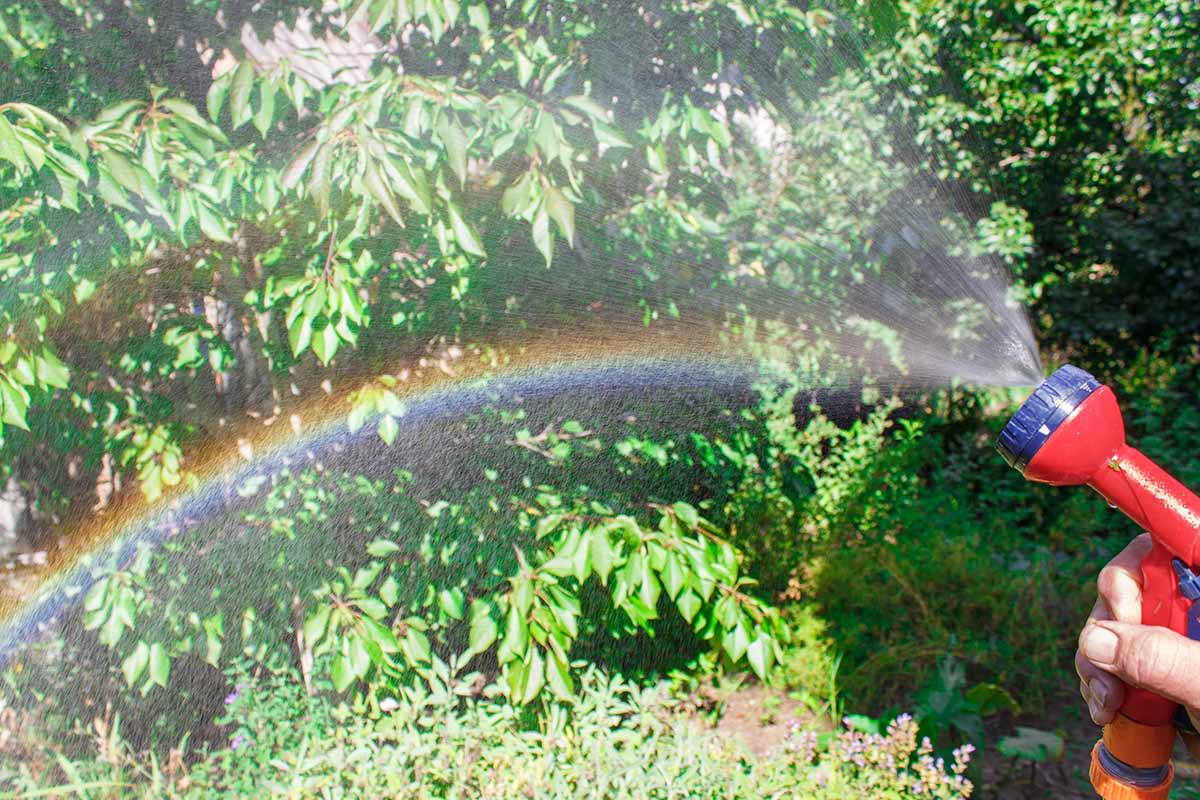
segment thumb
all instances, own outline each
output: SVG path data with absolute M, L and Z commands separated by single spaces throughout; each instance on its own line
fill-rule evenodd
M 1098 667 L 1115 675 L 1130 685 L 1151 691 L 1193 710 L 1200 709 L 1200 641 L 1194 641 L 1163 627 L 1111 621 L 1095 621 L 1086 626 L 1080 636 L 1079 647 L 1084 656 Z

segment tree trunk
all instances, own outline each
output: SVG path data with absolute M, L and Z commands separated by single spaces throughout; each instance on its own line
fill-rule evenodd
M 0 558 L 7 558 L 34 549 L 35 544 L 34 529 L 30 500 L 27 490 L 23 487 L 15 474 L 10 474 L 0 494 Z

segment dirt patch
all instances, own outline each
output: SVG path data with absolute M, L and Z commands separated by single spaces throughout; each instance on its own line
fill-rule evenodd
M 795 726 L 811 729 L 818 727 L 829 728 L 827 723 L 823 725 L 802 703 L 774 690 L 760 685 L 750 685 L 738 691 L 726 700 L 725 712 L 715 728 L 721 736 L 736 738 L 756 755 L 763 756 L 778 748 L 789 736 Z

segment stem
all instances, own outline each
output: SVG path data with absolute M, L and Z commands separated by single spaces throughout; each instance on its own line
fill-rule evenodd
M 322 273 L 322 277 L 326 284 L 332 283 L 332 265 L 336 245 L 338 221 L 334 217 L 332 224 L 327 251 Z

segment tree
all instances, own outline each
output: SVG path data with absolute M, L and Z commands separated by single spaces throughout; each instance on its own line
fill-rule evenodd
M 289 383 L 309 393 L 326 365 L 393 338 L 389 330 L 446 330 L 487 314 L 487 282 L 540 261 L 617 267 L 605 228 L 630 210 L 631 198 L 650 197 L 652 214 L 638 224 L 656 224 L 677 199 L 693 199 L 725 181 L 719 166 L 731 143 L 728 112 L 770 88 L 783 64 L 748 58 L 759 45 L 806 30 L 807 16 L 786 6 L 649 6 L 638 16 L 619 4 L 358 2 L 332 17 L 298 3 L 216 6 L 183 0 L 154 8 L 46 0 L 11 4 L 0 14 L 6 102 L 0 108 L 6 339 L 0 357 L 4 449 L 26 482 L 35 479 L 20 463 L 75 463 L 70 478 L 53 474 L 37 494 L 81 495 L 98 476 L 131 468 L 149 498 L 180 481 L 187 458 L 179 443 L 244 410 L 281 414 Z M 326 58 L 296 45 L 319 35 L 345 49 L 357 41 L 367 49 L 352 68 L 334 45 Z M 748 90 L 722 99 L 710 76 L 733 70 Z
M 0 132 L 5 337 L 0 362 L 4 463 L 34 493 L 42 517 L 81 512 L 97 482 L 131 477 L 151 503 L 190 480 L 191 443 L 213 440 L 245 413 L 284 417 L 338 373 L 372 368 L 367 353 L 395 345 L 398 330 L 419 343 L 432 333 L 469 335 L 503 314 L 516 278 L 568 266 L 574 276 L 627 272 L 651 242 L 714 228 L 730 178 L 733 114 L 772 92 L 788 62 L 751 58 L 761 46 L 806 33 L 813 19 L 787 6 L 662 4 L 633 13 L 622 3 L 355 2 L 336 14 L 288 3 L 226 7 L 184 1 L 155 7 L 48 1 L 16 3 L 0 12 L 5 72 Z M 553 503 L 493 522 L 522 546 L 501 587 L 440 586 L 439 614 L 470 625 L 467 659 L 494 646 L 515 699 L 529 701 L 546 686 L 562 694 L 582 587 L 590 579 L 633 629 L 649 629 L 665 596 L 704 640 L 764 674 L 776 657 L 777 619 L 746 588 L 733 547 L 688 504 L 656 506 L 657 531 L 616 506 L 598 512 L 574 498 L 559 512 Z M 192 551 L 164 556 L 143 548 L 131 563 L 107 564 L 81 606 L 82 624 L 119 653 L 124 679 L 145 689 L 167 683 L 173 659 L 187 652 L 215 662 L 235 614 L 281 601 L 275 632 L 292 638 L 302 670 L 324 656 L 337 689 L 445 665 L 452 639 L 430 643 L 420 618 L 383 619 L 396 604 L 393 542 L 370 542 L 373 561 L 322 579 L 325 601 L 312 605 L 313 571 L 299 580 L 289 571 L 248 609 L 225 608 L 229 593 L 207 614 L 184 612 L 174 590 L 192 574 L 180 565 L 209 551 L 191 538 Z M 353 428 L 372 418 L 385 441 L 394 436 L 395 377 L 384 374 L 361 390 Z M 643 297 L 622 312 L 636 324 L 676 305 L 667 291 L 643 287 Z M 258 653 L 243 625 L 241 653 Z M 288 476 L 273 475 L 281 493 Z
M 879 76 L 895 86 L 898 124 L 914 126 L 945 177 L 966 192 L 998 196 L 1024 211 L 1037 247 L 1028 259 L 1017 259 L 1037 310 L 1042 335 L 1057 347 L 1118 367 L 1138 348 L 1157 339 L 1192 336 L 1197 324 L 1190 302 L 1198 287 L 1196 179 L 1196 40 L 1200 20 L 1189 2 L 1104 3 L 1072 0 L 1068 2 L 1027 2 L 1000 6 L 982 2 L 901 2 L 885 22 L 905 46 L 879 52 Z

